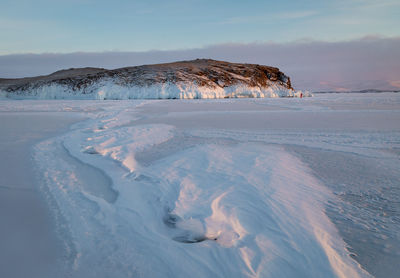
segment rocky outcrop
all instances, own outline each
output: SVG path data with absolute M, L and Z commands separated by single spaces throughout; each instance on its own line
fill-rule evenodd
M 4 96 L 14 98 L 84 98 L 92 99 L 165 98 L 215 98 L 238 97 L 262 97 L 297 96 L 293 89 L 289 78 L 277 68 L 254 64 L 248 64 L 232 63 L 207 59 L 197 59 L 197 60 L 122 68 L 111 70 L 100 68 L 75 68 L 58 71 L 49 75 L 29 78 L 13 79 L 0 79 L 0 87 Z

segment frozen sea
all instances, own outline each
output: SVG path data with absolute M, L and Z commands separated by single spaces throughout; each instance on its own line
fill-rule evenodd
M 125 100 L 117 101 L 67 100 L 0 100 L 1 203 L 0 277 L 30 277 L 397 277 L 400 252 L 400 94 L 391 93 L 318 94 L 310 98 L 183 100 Z

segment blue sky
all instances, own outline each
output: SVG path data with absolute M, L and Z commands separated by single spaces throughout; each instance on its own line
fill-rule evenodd
M 400 89 L 400 0 L 299 0 L 295 1 L 283 0 L 265 1 L 188 0 L 184 1 L 172 0 L 150 0 L 144 1 L 122 0 L 0 0 L 0 78 L 22 77 L 49 74 L 57 70 L 73 67 L 98 67 L 109 68 L 204 58 L 209 58 L 234 62 L 255 63 L 276 66 L 289 75 L 295 88 L 315 90 L 354 90 L 374 88 L 381 89 Z
M 373 1 L 367 0 L 349 0 L 259 1 L 192 0 L 180 1 L 174 0 L 166 1 L 154 0 L 140 1 L 118 0 L 110 1 L 96 0 L 0 0 L 0 55 L 23 53 L 60 53 L 83 52 L 168 50 L 199 48 L 211 45 L 227 43 L 258 43 L 271 42 L 282 43 L 302 40 L 337 41 L 351 40 L 370 35 L 392 37 L 400 35 L 400 1 L 396 0 Z

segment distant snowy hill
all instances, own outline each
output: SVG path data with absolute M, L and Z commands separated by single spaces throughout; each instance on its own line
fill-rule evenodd
M 74 68 L 58 71 L 50 75 L 26 78 L 12 79 L 0 79 L 0 96 L 4 98 L 23 99 L 154 99 L 209 98 L 268 97 L 284 97 L 309 96 L 308 92 L 295 92 L 291 85 L 290 78 L 277 68 L 254 64 L 246 64 L 232 63 L 207 59 L 199 59 L 172 63 L 129 67 L 111 70 L 99 68 Z

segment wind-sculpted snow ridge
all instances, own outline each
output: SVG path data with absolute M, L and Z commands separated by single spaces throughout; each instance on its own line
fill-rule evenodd
M 168 124 L 140 124 L 139 122 L 151 114 L 140 114 L 138 108 L 146 105 L 147 101 L 115 101 L 97 110 L 99 101 L 91 104 L 95 107 L 84 106 L 88 120 L 75 124 L 67 134 L 41 142 L 35 147 L 34 158 L 43 175 L 43 189 L 54 202 L 64 220 L 58 234 L 63 234 L 71 277 L 370 277 L 350 256 L 335 227 L 324 212 L 324 204 L 332 198 L 331 192 L 312 175 L 306 165 L 279 146 L 268 145 L 232 137 L 223 139 L 194 136 Z M 95 192 L 96 184 L 88 188 L 79 176 L 79 167 L 68 162 L 66 154 L 103 172 L 111 180 L 112 196 Z M 72 103 L 63 101 L 68 107 Z
M 0 97 L 18 99 L 150 99 L 192 99 L 215 98 L 232 98 L 249 97 L 253 98 L 276 97 L 288 97 L 311 96 L 309 92 L 294 91 L 289 78 L 277 68 L 254 64 L 246 64 L 232 63 L 207 59 L 196 59 L 198 60 L 161 64 L 129 67 L 112 70 L 96 68 L 84 68 L 64 70 L 45 76 L 16 79 L 0 79 Z

